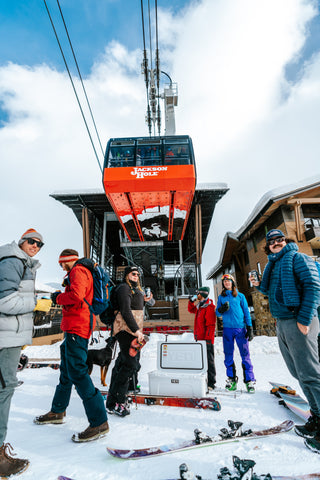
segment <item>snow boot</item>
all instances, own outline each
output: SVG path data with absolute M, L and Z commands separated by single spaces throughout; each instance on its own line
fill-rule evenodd
M 303 425 L 296 425 L 294 428 L 295 433 L 300 436 L 304 438 L 309 439 L 315 437 L 318 431 L 320 431 L 320 418 L 311 411 L 311 415 L 308 419 L 306 423 Z
M 238 377 L 233 377 L 235 378 L 229 377 L 228 376 L 226 383 L 225 389 L 229 391 L 233 391 L 237 390 L 237 387 Z
M 3 444 L 0 448 L 0 478 L 6 478 L 10 476 L 20 474 L 28 468 L 30 462 L 26 459 L 13 458 L 12 455 L 16 455 L 11 451 L 13 450 L 11 444 L 7 443 L 3 443 Z
M 255 382 L 253 381 L 250 381 L 246 382 L 246 384 L 247 392 L 253 394 L 251 393 L 255 393 Z
M 319 433 L 315 436 L 311 438 L 306 438 L 304 441 L 306 447 L 313 451 L 315 453 L 316 453 L 320 454 L 320 430 Z
M 128 404 L 129 403 L 117 403 L 111 413 L 117 414 L 118 416 L 123 417 L 124 417 L 130 414 L 130 408 Z
M 66 416 L 66 412 L 56 413 L 51 411 L 47 413 L 34 418 L 34 423 L 39 425 L 44 424 L 60 424 L 64 423 L 64 417 Z
M 109 432 L 109 426 L 107 421 L 102 424 L 96 427 L 87 427 L 87 429 L 82 432 L 75 434 L 72 436 L 72 440 L 77 443 L 86 442 L 92 441 L 103 437 Z

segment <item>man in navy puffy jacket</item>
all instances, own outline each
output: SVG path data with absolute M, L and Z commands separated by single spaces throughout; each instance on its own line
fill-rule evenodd
M 269 298 L 270 311 L 277 322 L 277 333 L 280 351 L 292 376 L 297 379 L 309 403 L 311 415 L 305 425 L 296 425 L 295 432 L 306 439 L 305 443 L 311 449 L 320 453 L 320 367 L 318 353 L 317 339 L 319 331 L 319 319 L 317 315 L 317 308 L 320 302 L 320 281 L 318 272 L 314 261 L 306 255 L 298 252 L 298 247 L 294 241 L 285 237 L 281 230 L 273 229 L 267 233 L 265 250 L 269 261 L 264 271 L 261 283 L 250 278 L 251 283 L 261 292 Z

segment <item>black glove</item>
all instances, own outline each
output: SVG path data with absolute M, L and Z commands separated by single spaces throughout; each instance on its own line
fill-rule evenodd
M 187 298 L 189 298 L 189 301 L 193 302 L 191 303 L 195 302 L 196 299 L 197 301 L 197 295 L 195 294 L 193 295 L 191 295 Z
M 61 291 L 57 291 L 51 294 L 51 296 L 52 303 L 53 305 L 57 305 L 56 301 L 57 297 L 57 296 L 61 294 Z
M 254 338 L 253 331 L 253 327 L 248 325 L 246 327 L 246 333 L 245 337 L 247 338 L 249 342 Z
M 230 307 L 229 302 L 227 301 L 217 309 L 220 314 L 222 314 L 228 311 Z

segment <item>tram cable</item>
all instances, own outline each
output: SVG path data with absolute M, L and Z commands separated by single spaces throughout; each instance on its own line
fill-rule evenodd
M 149 77 L 148 62 L 145 37 L 144 15 L 143 4 L 143 0 L 141 0 L 141 13 L 142 23 L 143 45 L 143 56 L 142 71 L 144 75 L 146 87 L 147 103 L 147 108 L 146 121 L 148 128 L 149 132 L 149 136 L 151 136 L 152 130 L 151 112 L 150 108 L 149 99 Z
M 90 139 L 91 144 L 95 154 L 101 173 L 102 173 L 102 167 L 91 135 L 80 101 L 73 81 L 67 62 L 60 42 L 59 39 L 54 23 L 47 4 L 46 0 L 43 0 L 46 8 L 47 13 L 55 35 L 63 60 L 71 83 L 73 88 L 74 93 L 76 97 L 81 113 L 83 119 Z
M 61 8 L 59 1 L 60 0 L 56 0 L 57 2 L 60 13 L 65 29 L 69 43 L 77 69 L 81 83 L 87 103 L 95 130 L 98 139 L 102 154 L 102 156 L 104 156 L 104 152 L 100 138 L 96 125 L 91 107 L 87 94 L 83 81 L 82 76 L 80 71 L 75 53 L 73 47 L 69 34 L 68 30 Z
M 156 66 L 156 70 L 157 92 L 157 119 L 158 131 L 158 135 L 160 135 L 161 131 L 161 118 L 160 103 L 159 98 L 160 100 L 160 62 L 159 55 L 158 34 L 158 15 L 157 0 L 155 0 L 155 8 L 156 30 L 156 56 L 155 60 Z

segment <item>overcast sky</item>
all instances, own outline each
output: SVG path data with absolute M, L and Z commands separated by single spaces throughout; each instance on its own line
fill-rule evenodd
M 158 0 L 159 32 L 161 69 L 168 72 L 179 88 L 179 103 L 176 113 L 177 134 L 190 134 L 193 140 L 197 165 L 198 182 L 226 182 L 231 189 L 217 205 L 204 254 L 202 271 L 205 276 L 218 260 L 224 234 L 239 229 L 258 201 L 267 191 L 319 173 L 320 65 L 319 3 L 312 0 Z M 46 244 L 39 256 L 42 266 L 37 277 L 43 282 L 60 281 L 61 271 L 57 264 L 57 256 L 63 248 L 77 248 L 82 255 L 82 235 L 80 226 L 70 210 L 48 196 L 55 191 L 88 189 L 102 186 L 101 175 L 52 30 L 44 4 L 38 0 L 0 0 L 0 232 L 0 244 L 17 240 L 27 228 L 34 227 L 42 233 Z M 109 137 L 147 135 L 148 131 L 144 121 L 146 101 L 143 77 L 141 76 L 142 44 L 140 0 L 59 0 L 67 23 L 104 149 Z M 67 53 L 67 48 L 56 1 L 48 0 L 48 4 Z M 68 58 L 77 89 L 79 85 L 69 52 Z

